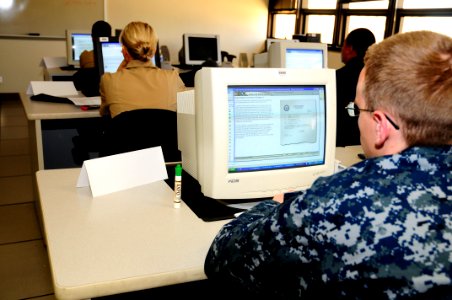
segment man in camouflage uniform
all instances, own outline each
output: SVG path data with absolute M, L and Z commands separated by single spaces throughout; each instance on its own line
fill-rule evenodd
M 358 122 L 361 134 L 361 143 L 367 159 L 334 175 L 317 179 L 309 190 L 284 195 L 279 199 L 263 201 L 224 226 L 213 241 L 205 260 L 205 271 L 209 279 L 228 289 L 238 287 L 247 292 L 247 297 L 264 296 L 271 299 L 311 298 L 338 299 L 402 299 L 407 298 L 440 299 L 452 297 L 452 38 L 432 32 L 420 31 L 395 35 L 369 48 L 358 83 L 355 103 L 348 107 L 350 115 L 359 115 Z

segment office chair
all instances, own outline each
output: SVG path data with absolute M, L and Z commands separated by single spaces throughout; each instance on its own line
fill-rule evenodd
M 99 156 L 105 156 L 143 149 L 151 147 L 161 146 L 166 164 L 167 162 L 181 162 L 181 154 L 178 149 L 177 140 L 177 113 L 173 111 L 160 109 L 138 109 L 124 112 L 109 120 L 105 127 L 101 144 L 102 144 Z

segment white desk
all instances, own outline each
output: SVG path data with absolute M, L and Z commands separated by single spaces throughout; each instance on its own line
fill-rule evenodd
M 98 109 L 85 111 L 74 105 L 68 104 L 52 103 L 37 101 L 31 101 L 29 95 L 21 92 L 20 96 L 26 115 L 29 121 L 29 131 L 31 135 L 31 144 L 37 146 L 32 148 L 32 152 L 35 159 L 36 169 L 41 170 L 45 168 L 44 154 L 42 122 L 48 120 L 60 120 L 79 119 L 100 117 Z M 70 150 L 63 153 L 59 153 L 59 155 L 71 155 Z
M 42 170 L 37 172 L 37 182 L 44 227 L 53 278 L 55 294 L 58 299 L 81 299 L 151 288 L 205 279 L 204 269 L 204 260 L 211 242 L 223 224 L 229 221 L 204 222 L 195 215 L 185 203 L 178 209 L 173 208 L 173 191 L 163 182 L 154 183 L 92 199 L 89 188 L 75 188 L 80 169 L 70 169 Z M 362 149 L 358 146 L 338 150 L 337 158 L 343 162 L 359 161 L 357 154 Z
M 205 279 L 203 267 L 206 254 L 214 237 L 222 225 L 228 221 L 203 222 L 183 203 L 180 209 L 173 208 L 173 192 L 163 181 L 92 199 L 90 188 L 75 188 L 80 169 L 38 170 L 37 180 L 47 244 L 54 284 L 55 294 L 58 299 L 81 299 Z
M 44 80 L 49 81 L 70 81 L 72 80 L 72 76 L 76 73 L 77 69 L 71 70 L 63 70 L 59 67 L 51 68 L 45 68 L 44 66 Z

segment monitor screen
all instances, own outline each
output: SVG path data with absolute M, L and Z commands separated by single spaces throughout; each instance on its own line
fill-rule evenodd
M 324 68 L 324 53 L 322 49 L 316 49 L 294 48 L 286 48 L 286 68 L 306 68 L 310 69 L 315 68 Z
M 335 71 L 331 69 L 312 69 L 238 68 L 203 68 L 196 73 L 193 105 L 195 111 L 186 113 L 178 104 L 178 120 L 179 148 L 182 154 L 183 169 L 199 182 L 203 194 L 208 197 L 225 201 L 232 201 L 270 197 L 283 192 L 294 191 L 308 188 L 317 177 L 333 174 L 335 164 L 336 100 Z
M 97 63 L 99 70 L 100 76 L 106 72 L 113 73 L 117 71 L 117 69 L 123 60 L 124 58 L 122 52 L 122 46 L 117 37 L 104 37 L 99 39 L 99 41 L 96 41 L 97 55 Z
M 255 85 L 246 86 L 228 86 L 228 117 L 229 123 L 228 138 L 228 173 L 263 171 L 324 164 L 325 160 L 325 104 L 325 85 L 267 85 L 263 86 Z
M 97 41 L 95 43 L 97 51 L 97 64 L 99 67 L 99 74 L 101 75 L 107 72 L 113 73 L 117 71 L 117 69 L 121 63 L 123 61 L 124 57 L 122 53 L 122 46 L 117 35 L 112 37 L 102 37 Z M 160 59 L 156 59 L 160 57 L 159 46 L 157 43 L 156 53 L 152 59 L 154 65 L 160 68 Z
M 269 67 L 286 68 L 304 68 L 308 69 L 319 68 L 327 68 L 327 44 L 319 43 L 305 43 L 301 42 L 297 43 L 279 42 L 270 45 L 268 59 Z
M 211 60 L 215 62 L 219 65 L 221 65 L 221 57 L 220 42 L 219 35 L 211 34 L 183 34 L 183 56 L 185 60 L 184 64 L 191 65 L 199 65 L 203 64 L 206 60 Z
M 78 67 L 80 64 L 80 56 L 82 52 L 86 50 L 89 51 L 93 50 L 93 42 L 91 37 L 91 33 L 89 31 L 77 30 L 66 30 L 66 39 L 67 57 L 67 61 L 68 65 L 70 65 Z

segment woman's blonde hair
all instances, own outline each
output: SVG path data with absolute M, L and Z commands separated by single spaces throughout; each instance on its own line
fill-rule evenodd
M 120 41 L 123 46 L 125 46 L 129 54 L 133 59 L 138 60 L 145 62 L 148 61 L 155 55 L 158 38 L 155 32 L 152 27 L 148 24 L 143 22 L 136 21 L 134 22 L 130 22 L 122 31 L 120 37 Z
M 363 91 L 367 107 L 372 110 L 384 108 L 396 118 L 396 122 L 400 125 L 407 143 L 411 146 L 418 145 L 442 145 L 451 144 L 452 140 L 452 38 L 429 31 L 416 31 L 393 35 L 377 44 L 372 45 L 367 51 L 365 58 L 366 77 Z

